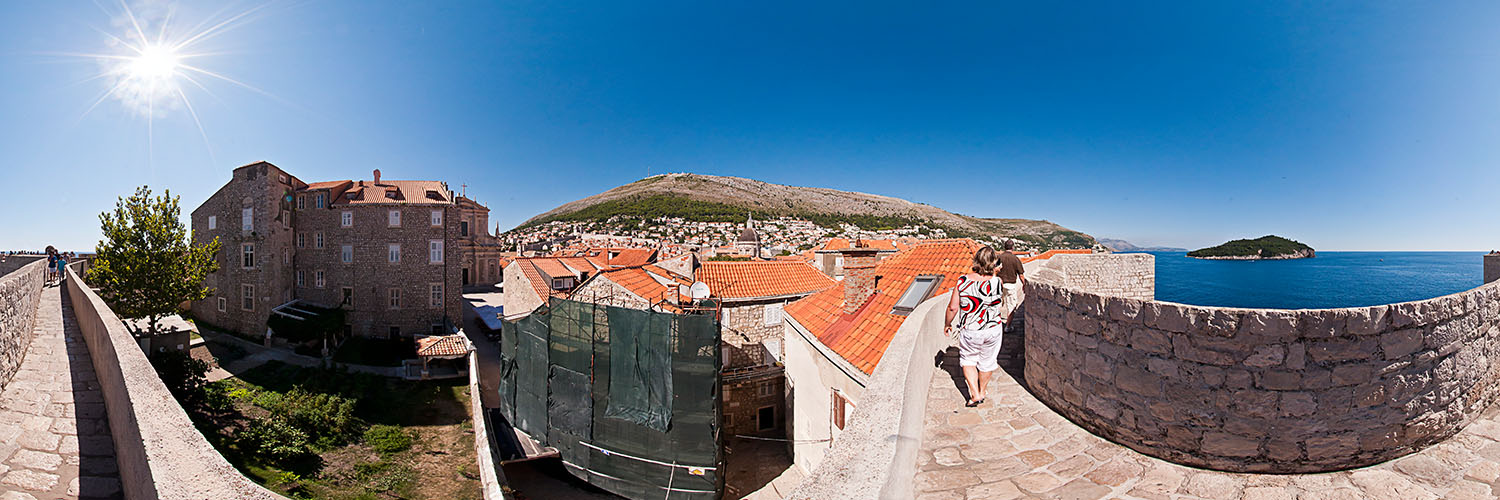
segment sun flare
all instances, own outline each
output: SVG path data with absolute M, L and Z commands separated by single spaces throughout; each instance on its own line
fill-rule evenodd
M 131 77 L 145 81 L 157 82 L 171 79 L 175 76 L 181 57 L 172 47 L 161 45 L 149 45 L 142 48 L 139 55 L 128 60 L 127 71 Z

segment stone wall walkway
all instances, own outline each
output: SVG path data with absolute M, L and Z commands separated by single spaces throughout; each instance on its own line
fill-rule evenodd
M 1371 467 L 1331 473 L 1291 475 L 1241 474 L 1203 470 L 1162 461 L 1095 436 L 1052 411 L 1025 390 L 1020 381 L 1019 339 L 1008 334 L 1002 360 L 1004 371 L 995 374 L 986 403 L 976 408 L 965 407 L 956 348 L 950 348 L 941 368 L 933 375 L 916 482 L 918 500 L 1044 498 L 1087 499 L 1111 498 L 1154 499 L 1350 499 L 1403 500 L 1496 498 L 1500 489 L 1500 408 L 1493 407 L 1451 439 L 1415 454 Z
M 114 451 L 102 397 L 86 344 L 76 324 L 69 300 L 58 286 L 45 287 L 39 307 L 33 341 L 16 375 L 0 395 L 0 500 L 75 498 L 121 498 Z

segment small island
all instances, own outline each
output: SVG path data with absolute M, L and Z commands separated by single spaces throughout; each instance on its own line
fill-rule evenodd
M 1234 240 L 1217 246 L 1195 250 L 1187 253 L 1188 257 L 1204 259 L 1240 260 L 1276 260 L 1310 258 L 1315 257 L 1315 252 L 1311 247 L 1296 241 L 1272 235 L 1268 235 L 1260 238 Z

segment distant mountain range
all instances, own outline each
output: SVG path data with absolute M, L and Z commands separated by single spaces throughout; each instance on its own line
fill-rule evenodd
M 835 230 L 841 224 L 852 224 L 870 232 L 920 224 L 945 231 L 949 237 L 1014 238 L 1040 248 L 1091 248 L 1095 243 L 1094 237 L 1044 220 L 980 218 L 956 214 L 925 204 L 920 204 L 892 197 L 830 189 L 780 185 L 744 178 L 680 173 L 653 176 L 563 205 L 529 219 L 519 229 L 549 222 L 606 221 L 612 218 L 643 220 L 665 217 L 674 217 L 703 222 L 742 222 L 749 212 L 761 219 L 795 216 Z
M 1188 250 L 1182 248 L 1157 246 L 1141 247 L 1124 240 L 1103 238 L 1099 238 L 1098 243 L 1116 252 L 1184 252 Z

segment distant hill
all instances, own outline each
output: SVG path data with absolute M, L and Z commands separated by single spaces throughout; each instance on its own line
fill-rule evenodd
M 704 222 L 741 222 L 748 213 L 754 213 L 757 218 L 798 217 L 832 229 L 842 223 L 852 224 L 871 231 L 897 228 L 920 223 L 944 231 L 951 237 L 1007 237 L 1025 241 L 1041 248 L 1088 248 L 1096 244 L 1093 237 L 1044 220 L 980 218 L 956 214 L 931 206 L 891 197 L 830 189 L 778 185 L 745 178 L 677 173 L 653 176 L 566 204 L 529 219 L 516 229 L 554 221 L 604 221 L 616 216 L 638 219 L 675 217 Z
M 1315 256 L 1315 251 L 1309 246 L 1296 241 L 1272 235 L 1268 235 L 1257 239 L 1246 239 L 1234 240 L 1217 246 L 1195 250 L 1187 254 L 1188 257 L 1208 259 L 1256 260 L 1310 258 Z
M 1183 248 L 1157 246 L 1141 247 L 1124 240 L 1103 238 L 1098 238 L 1099 244 L 1104 246 L 1112 251 L 1119 252 L 1186 252 L 1187 250 Z

